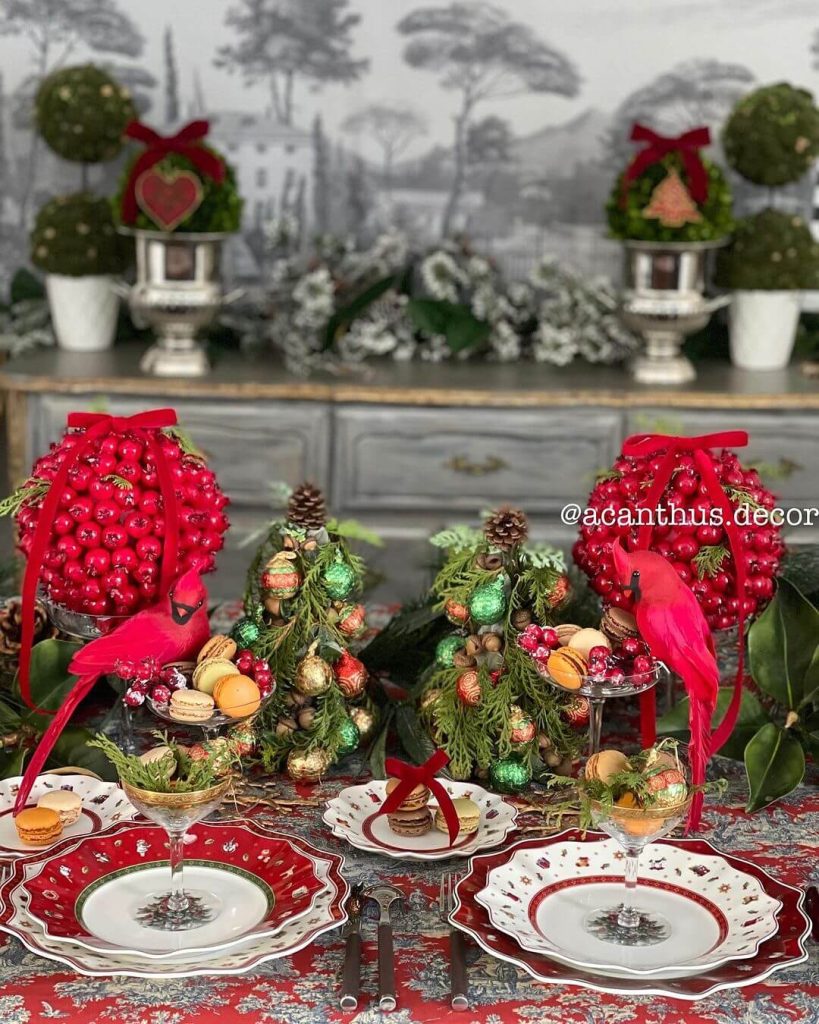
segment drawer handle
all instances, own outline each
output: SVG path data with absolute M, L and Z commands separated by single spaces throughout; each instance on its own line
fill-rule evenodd
M 464 455 L 455 455 L 443 465 L 458 474 L 477 477 L 491 475 L 509 467 L 501 457 L 491 455 L 486 457 L 482 462 L 474 462 Z

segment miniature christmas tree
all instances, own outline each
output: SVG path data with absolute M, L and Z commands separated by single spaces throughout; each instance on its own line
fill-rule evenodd
M 433 536 L 432 543 L 445 551 L 445 561 L 431 587 L 439 607 L 457 629 L 439 642 L 434 663 L 419 693 L 419 714 L 427 726 L 433 742 L 449 754 L 451 774 L 456 778 L 489 777 L 495 788 L 512 793 L 526 786 L 535 772 L 567 766 L 579 743 L 565 709 L 566 699 L 539 674 L 534 663 L 517 642 L 521 632 L 534 622 L 547 625 L 570 592 L 562 555 L 549 546 L 527 545 L 528 523 L 522 511 L 506 508 L 490 514 L 482 532 L 459 526 Z
M 244 602 L 245 616 L 234 627 L 233 636 L 241 646 L 250 647 L 257 657 L 267 659 L 279 685 L 266 711 L 261 750 L 267 768 L 276 769 L 285 763 L 290 776 L 301 781 L 316 780 L 337 759 L 353 751 L 374 732 L 376 711 L 366 694 L 367 670 L 349 648 L 366 630 L 364 606 L 357 602 L 365 570 L 364 561 L 350 550 L 348 539 L 378 540 L 353 522 L 328 520 L 323 492 L 306 482 L 291 492 L 285 519 L 272 523 L 248 570 Z

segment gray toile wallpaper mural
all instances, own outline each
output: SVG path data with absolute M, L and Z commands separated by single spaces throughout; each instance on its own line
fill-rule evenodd
M 755 83 L 784 79 L 819 89 L 819 8 L 814 0 L 516 0 L 425 3 L 411 0 L 1 0 L 0 15 L 0 217 L 2 279 L 27 258 L 27 225 L 46 196 L 80 187 L 80 170 L 57 160 L 29 131 L 31 97 L 38 77 L 59 66 L 91 60 L 108 67 L 132 88 L 146 121 L 166 129 L 199 115 L 211 118 L 213 139 L 237 167 L 246 204 L 244 235 L 234 248 L 234 271 L 248 280 L 262 273 L 264 241 L 282 225 L 298 225 L 304 237 L 319 232 L 374 234 L 386 225 L 399 225 L 424 241 L 448 231 L 463 230 L 512 274 L 523 273 L 546 251 L 586 272 L 607 272 L 616 247 L 604 238 L 602 203 L 615 171 L 629 151 L 624 139 L 633 119 L 644 119 L 661 130 L 677 131 L 699 122 L 718 125 L 735 99 Z M 120 168 L 91 168 L 93 187 L 112 188 Z

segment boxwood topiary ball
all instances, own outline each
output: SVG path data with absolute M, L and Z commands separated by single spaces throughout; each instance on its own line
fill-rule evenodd
M 715 279 L 720 286 L 732 290 L 813 290 L 819 287 L 819 248 L 804 220 L 793 213 L 767 208 L 738 222 L 730 247 L 718 253 Z
M 755 90 L 739 101 L 725 125 L 722 139 L 726 158 L 730 166 L 750 182 L 769 187 L 778 187 L 798 180 L 810 169 L 819 155 L 819 112 L 810 93 L 784 82 Z
M 87 163 L 108 161 L 116 157 L 122 147 L 122 137 L 125 126 L 137 116 L 129 91 L 100 68 L 90 64 L 61 69 L 51 74 L 42 81 L 35 98 L 35 117 L 37 128 L 51 149 L 66 160 Z
M 116 233 L 108 199 L 78 193 L 52 199 L 45 204 L 38 213 L 30 238 L 32 263 L 46 273 L 74 276 L 112 274 L 121 272 L 128 262 L 129 242 Z

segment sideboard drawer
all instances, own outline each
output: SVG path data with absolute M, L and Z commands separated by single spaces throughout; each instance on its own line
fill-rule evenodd
M 206 456 L 222 487 L 233 501 L 260 506 L 267 504 L 270 484 L 281 480 L 293 486 L 306 478 L 327 487 L 330 423 L 329 407 L 310 402 L 285 402 L 269 405 L 209 400 L 207 404 L 183 398 L 174 403 L 180 424 Z M 43 450 L 63 432 L 67 414 L 72 410 L 97 408 L 119 415 L 129 415 L 163 403 L 144 399 L 119 396 L 74 396 L 46 395 L 36 399 L 30 423 L 30 448 L 35 452 Z
M 561 411 L 423 409 L 349 406 L 339 408 L 336 414 L 334 469 L 334 500 L 339 510 L 435 510 L 464 509 L 473 514 L 484 505 L 511 500 L 532 513 L 554 511 L 566 502 L 581 500 L 590 489 L 596 470 L 608 466 L 616 455 L 622 437 L 619 413 L 589 409 L 571 418 Z

